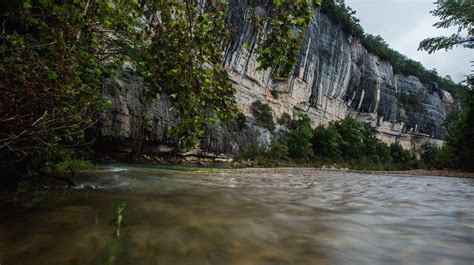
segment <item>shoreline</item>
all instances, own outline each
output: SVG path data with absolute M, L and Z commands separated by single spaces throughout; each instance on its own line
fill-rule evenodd
M 152 165 L 168 167 L 172 170 L 176 166 L 203 168 L 210 168 L 218 170 L 222 172 L 260 173 L 266 173 L 278 171 L 281 172 L 286 172 L 290 171 L 294 172 L 298 172 L 310 170 L 329 171 L 351 172 L 373 174 L 393 174 L 398 175 L 421 176 L 452 177 L 474 179 L 474 172 L 470 172 L 451 169 L 445 169 L 441 170 L 437 169 L 420 169 L 398 170 L 385 170 L 363 169 L 353 169 L 341 167 L 342 168 L 324 166 L 320 167 L 296 165 L 269 167 L 257 165 L 252 165 L 252 161 L 242 162 L 229 162 L 225 161 L 217 162 L 202 161 L 202 160 L 191 161 L 176 157 L 165 159 L 156 160 L 146 156 L 141 156 L 129 161 L 125 161 L 122 159 L 110 159 L 111 157 L 104 158 L 104 157 L 96 158 L 91 161 L 98 164 L 119 163 L 142 165 Z M 175 169 L 173 170 L 182 171 L 179 169 Z
M 288 172 L 297 173 L 304 173 L 308 171 L 327 171 L 350 172 L 370 174 L 386 174 L 397 175 L 437 177 L 465 178 L 470 179 L 474 179 L 474 172 L 466 172 L 450 170 L 419 169 L 408 170 L 390 171 L 361 170 L 330 168 L 300 167 L 257 167 L 246 167 L 242 168 L 233 168 L 221 169 L 217 168 L 220 172 L 239 173 L 272 173 L 279 172 L 284 173 Z

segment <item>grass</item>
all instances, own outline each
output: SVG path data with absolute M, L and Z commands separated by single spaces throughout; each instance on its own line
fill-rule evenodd
M 117 214 L 115 222 L 116 228 L 116 237 L 119 238 L 120 238 L 121 227 L 123 226 L 123 214 L 126 208 L 127 204 L 126 202 L 121 202 L 123 203 L 119 203 L 117 207 Z
M 96 168 L 96 165 L 89 161 L 80 159 L 79 160 L 73 159 L 69 159 L 59 163 L 55 165 L 56 170 L 63 171 L 70 171 L 74 172 L 83 170 L 87 170 Z
M 159 165 L 159 166 L 160 169 L 164 169 L 176 171 L 185 172 L 198 172 L 213 173 L 217 173 L 219 169 L 206 167 L 202 167 L 187 165 L 183 165 L 179 164 L 177 165 Z

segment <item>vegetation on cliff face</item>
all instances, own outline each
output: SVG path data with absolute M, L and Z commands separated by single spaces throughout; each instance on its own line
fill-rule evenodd
M 256 101 L 251 104 L 251 108 L 252 114 L 254 117 L 257 125 L 264 127 L 272 131 L 275 129 L 275 124 L 273 119 L 273 115 L 271 107 L 267 104 L 263 103 L 259 100 Z

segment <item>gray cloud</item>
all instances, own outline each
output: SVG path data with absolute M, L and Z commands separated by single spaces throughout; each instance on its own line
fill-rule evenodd
M 356 17 L 360 19 L 365 32 L 375 35 L 381 35 L 391 47 L 412 59 L 419 61 L 428 69 L 436 68 L 440 75 L 450 75 L 455 81 L 463 81 L 465 77 L 472 69 L 470 61 L 474 61 L 474 54 L 471 49 L 457 48 L 447 51 L 439 51 L 431 55 L 425 52 L 417 50 L 419 43 L 425 38 L 452 34 L 456 29 L 437 29 L 432 25 L 437 22 L 438 18 L 431 15 L 429 12 L 436 7 L 433 0 L 346 0 L 346 4 L 357 11 Z

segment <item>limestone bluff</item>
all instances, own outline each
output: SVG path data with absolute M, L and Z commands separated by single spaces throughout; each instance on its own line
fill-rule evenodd
M 368 52 L 358 39 L 345 32 L 327 16 L 317 11 L 306 31 L 298 61 L 289 79 L 272 78 L 269 71 L 256 71 L 257 65 L 255 47 L 258 37 L 265 33 L 253 25 L 252 17 L 253 9 L 249 1 L 229 1 L 228 9 L 230 22 L 238 28 L 237 34 L 225 51 L 224 63 L 237 90 L 236 101 L 248 118 L 248 126 L 242 127 L 232 123 L 222 125 L 210 126 L 196 149 L 189 152 L 189 155 L 217 157 L 230 157 L 241 152 L 253 144 L 268 145 L 273 137 L 279 134 L 278 128 L 273 132 L 255 125 L 250 112 L 250 105 L 258 99 L 272 106 L 275 121 L 285 112 L 294 115 L 301 110 L 307 113 L 315 125 L 324 124 L 350 116 L 369 122 L 379 130 L 378 137 L 388 143 L 399 142 L 405 148 L 416 148 L 426 141 L 441 144 L 446 135 L 446 131 L 443 125 L 454 104 L 452 95 L 434 82 L 422 83 L 418 77 L 401 73 L 395 74 L 391 64 Z M 125 70 L 117 77 L 103 81 L 102 97 L 112 102 L 112 108 L 98 124 L 96 132 L 98 140 L 97 145 L 109 152 L 130 153 L 137 145 L 141 145 L 143 153 L 159 153 L 168 152 L 173 149 L 173 143 L 166 135 L 167 127 L 176 122 L 173 113 L 169 112 L 170 103 L 165 96 L 158 95 L 152 102 L 145 102 L 143 79 L 129 70 Z M 417 96 L 422 104 L 423 111 L 413 112 L 406 109 L 397 96 L 401 93 Z

